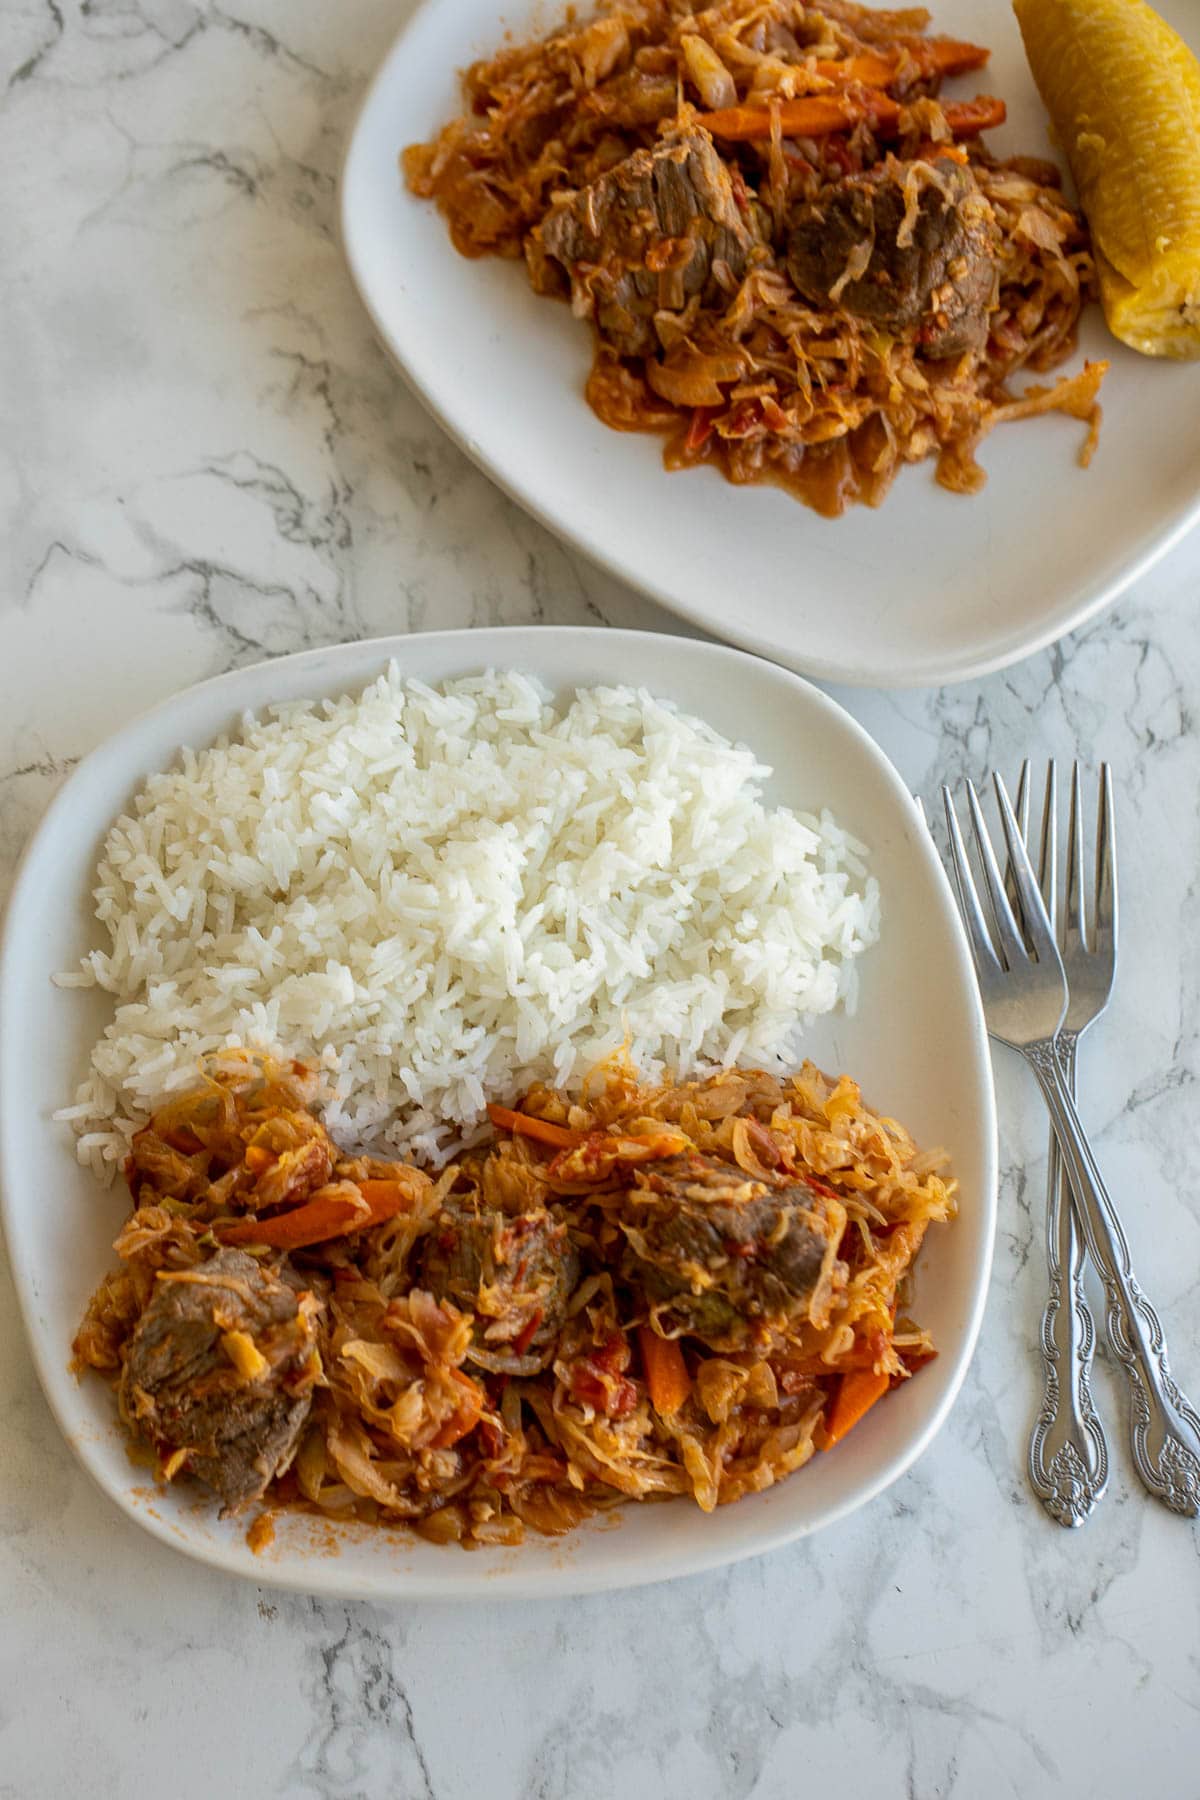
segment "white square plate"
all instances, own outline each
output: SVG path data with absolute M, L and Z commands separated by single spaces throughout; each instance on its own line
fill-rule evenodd
M 558 13 L 539 0 L 513 0 L 498 18 L 494 0 L 423 0 L 394 44 L 367 95 L 348 147 L 340 192 L 343 241 L 351 272 L 383 342 L 439 422 L 488 475 L 542 522 L 614 573 L 705 629 L 823 680 L 881 686 L 930 685 L 982 675 L 1047 645 L 1108 604 L 1173 544 L 1200 515 L 1200 366 L 1159 363 L 1124 349 L 1109 336 L 1098 307 L 1088 310 L 1076 359 L 1109 357 L 1100 448 L 1087 472 L 1077 465 L 1084 427 L 1059 415 L 998 428 L 981 450 L 989 484 L 978 497 L 955 496 L 935 484 L 931 463 L 903 470 L 879 511 L 855 506 L 841 520 L 825 520 L 775 488 L 734 488 L 708 467 L 671 475 L 662 467 L 660 438 L 610 431 L 591 413 L 582 394 L 591 356 L 590 332 L 566 307 L 533 294 L 521 263 L 460 258 L 435 207 L 406 191 L 397 160 L 404 145 L 431 137 L 460 109 L 456 71 L 499 47 L 506 31 L 517 40 L 545 31 Z M 998 153 L 1048 154 L 1047 123 L 1007 0 L 943 0 L 932 26 L 992 46 L 992 62 L 953 91 L 996 93 L 1009 103 L 1009 124 L 988 138 Z M 1161 10 L 1200 46 L 1194 0 L 1163 0 Z
M 245 669 L 182 692 L 93 752 L 65 783 L 27 851 L 10 904 L 0 964 L 0 1166 L 6 1235 L 20 1304 L 43 1386 L 65 1436 L 100 1486 L 140 1525 L 202 1561 L 255 1580 L 317 1592 L 378 1598 L 555 1595 L 635 1584 L 709 1568 L 790 1541 L 856 1508 L 903 1472 L 939 1429 L 963 1380 L 981 1320 L 991 1259 L 995 1210 L 995 1124 L 988 1048 L 968 951 L 948 885 L 914 803 L 881 751 L 840 707 L 780 667 L 713 644 L 645 634 L 576 628 L 526 628 L 434 634 L 323 649 Z M 189 1483 L 161 1491 L 130 1461 L 110 1388 L 92 1374 L 78 1382 L 68 1371 L 71 1343 L 90 1292 L 113 1259 L 110 1245 L 129 1206 L 123 1184 L 106 1193 L 76 1161 L 68 1129 L 50 1116 L 72 1096 L 109 1005 L 100 992 L 56 989 L 51 978 L 99 941 L 90 899 L 97 853 L 112 821 L 149 774 L 171 763 L 182 745 L 203 748 L 249 709 L 358 691 L 394 656 L 405 674 L 434 682 L 496 666 L 532 672 L 559 694 L 590 683 L 640 683 L 751 746 L 775 770 L 770 799 L 814 811 L 823 805 L 868 846 L 882 893 L 883 937 L 861 960 L 861 1000 L 855 1016 L 828 1015 L 810 1033 L 808 1051 L 826 1070 L 853 1072 L 870 1102 L 906 1123 L 925 1146 L 945 1145 L 961 1183 L 961 1217 L 930 1233 L 917 1272 L 913 1312 L 932 1330 L 940 1355 L 846 1441 L 779 1486 L 706 1516 L 687 1503 L 628 1507 L 557 1542 L 531 1536 L 521 1548 L 467 1553 L 366 1526 L 334 1527 L 298 1514 L 278 1517 L 276 1543 L 258 1557 L 245 1544 L 246 1521 L 221 1521 L 215 1504 Z

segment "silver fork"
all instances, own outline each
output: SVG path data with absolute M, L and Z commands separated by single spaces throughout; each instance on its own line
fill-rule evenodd
M 1046 1239 L 1049 1289 L 1040 1332 L 1044 1384 L 1042 1399 L 1030 1440 L 1028 1466 L 1031 1485 L 1051 1517 L 1066 1528 L 1082 1526 L 1104 1494 L 1108 1478 L 1108 1446 L 1090 1391 L 1090 1369 L 1096 1330 L 1084 1286 L 1083 1247 L 1053 1129 L 1048 1152 Z M 1058 944 L 1068 987 L 1067 1011 L 1058 1036 L 1059 1061 L 1073 1097 L 1075 1093 L 1078 1038 L 1107 1007 L 1115 974 L 1117 911 L 1113 800 L 1108 766 L 1101 767 L 1097 831 L 1094 915 L 1089 944 L 1083 864 L 1082 810 L 1079 765 L 1073 769 L 1067 843 L 1065 907 L 1058 907 L 1058 801 L 1055 763 L 1048 764 L 1040 837 L 1038 884 L 1052 929 L 1058 921 Z M 1015 808 L 1022 838 L 1029 847 L 1029 760 L 1021 768 Z
M 1200 1514 L 1200 1419 L 1171 1376 L 1162 1324 L 1133 1275 L 1127 1241 L 1082 1126 L 1059 1056 L 1058 1035 L 1066 1019 L 1068 995 L 1064 967 L 1007 792 L 998 774 L 994 779 L 1010 873 L 1019 904 L 1020 925 L 1009 902 L 974 787 L 967 784 L 971 828 L 984 879 L 988 915 L 981 906 L 950 791 L 943 788 L 953 870 L 961 910 L 972 949 L 989 1035 L 1019 1051 L 1035 1074 L 1051 1117 L 1089 1251 L 1106 1288 L 1108 1336 L 1131 1387 L 1130 1437 L 1135 1468 L 1144 1485 L 1174 1511 L 1191 1517 Z

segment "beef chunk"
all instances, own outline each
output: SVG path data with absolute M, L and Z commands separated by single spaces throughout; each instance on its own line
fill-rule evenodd
M 837 1250 L 847 1215 L 835 1197 L 803 1182 L 775 1188 L 754 1180 L 735 1167 L 695 1154 L 643 1165 L 626 1197 L 622 1223 L 628 1242 L 626 1273 L 660 1309 L 660 1321 L 670 1329 L 687 1331 L 717 1350 L 739 1349 L 766 1333 L 809 1321 L 822 1323 L 832 1295 Z
M 910 233 L 903 230 L 906 211 L 903 164 L 840 182 L 792 213 L 786 263 L 796 290 L 812 305 L 834 304 L 899 336 L 915 337 L 927 355 L 938 359 L 985 347 L 989 312 L 996 305 L 1000 238 L 992 210 L 969 170 L 944 157 L 935 165 L 946 190 L 932 183 L 923 186 Z M 843 281 L 852 257 L 865 244 L 871 251 L 864 270 Z
M 288 1465 L 310 1408 L 315 1370 L 311 1324 L 299 1307 L 297 1290 L 241 1251 L 224 1248 L 196 1268 L 160 1278 L 129 1342 L 120 1385 L 120 1405 L 126 1419 L 165 1456 L 180 1449 L 187 1452 L 186 1467 L 213 1488 L 232 1511 L 261 1496 L 271 1479 Z
M 740 208 L 728 172 L 706 132 L 691 130 L 674 133 L 651 150 L 642 149 L 550 212 L 534 234 L 529 260 L 535 284 L 547 258 L 569 275 L 576 312 L 593 318 L 599 333 L 622 355 L 645 355 L 658 347 L 652 317 L 657 310 L 680 310 L 691 295 L 717 291 L 722 273 L 740 280 L 755 240 L 748 207 Z
M 451 1196 L 423 1243 L 419 1285 L 476 1317 L 476 1331 L 469 1359 L 491 1371 L 530 1375 L 547 1366 L 564 1319 L 566 1306 L 579 1278 L 579 1260 L 564 1223 L 546 1208 L 514 1215 Z

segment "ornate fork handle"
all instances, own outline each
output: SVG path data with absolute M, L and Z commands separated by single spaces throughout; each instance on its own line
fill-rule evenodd
M 1049 1289 L 1040 1336 L 1044 1380 L 1043 1397 L 1029 1447 L 1029 1481 L 1051 1517 L 1066 1528 L 1082 1526 L 1105 1492 L 1108 1478 L 1108 1451 L 1104 1431 L 1092 1402 L 1089 1374 L 1095 1339 L 1094 1324 L 1084 1289 L 1082 1246 L 1075 1225 L 1066 1173 L 1052 1132 L 1049 1163 L 1046 1233 Z M 1058 1042 L 1064 1076 L 1073 1093 L 1078 1033 L 1062 1033 Z
M 1102 1279 L 1107 1297 L 1107 1325 L 1112 1346 L 1129 1380 L 1131 1399 L 1130 1432 L 1134 1464 L 1143 1484 L 1174 1511 L 1190 1517 L 1200 1515 L 1200 1417 L 1171 1377 L 1163 1328 L 1156 1311 L 1135 1280 L 1124 1230 L 1108 1195 L 1069 1090 L 1052 1039 L 1030 1044 L 1023 1052 L 1037 1076 L 1057 1135 L 1089 1250 Z

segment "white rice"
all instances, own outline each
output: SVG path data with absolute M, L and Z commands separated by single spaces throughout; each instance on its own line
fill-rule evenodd
M 357 698 L 281 708 L 151 779 L 109 833 L 97 871 L 96 915 L 110 942 L 62 982 L 109 990 L 117 1002 L 72 1108 L 80 1158 L 105 1175 L 125 1157 L 129 1135 L 169 1093 L 189 1084 L 204 1053 L 240 1044 L 322 1061 L 328 1081 L 327 1125 L 341 1142 L 438 1159 L 479 1132 L 486 1101 L 517 1096 L 535 1079 L 569 1084 L 625 1041 L 642 1071 L 686 1074 L 736 1062 L 769 1068 L 794 1065 L 806 1022 L 855 997 L 854 959 L 878 937 L 879 897 L 860 846 L 831 819 L 763 807 L 760 785 L 771 771 L 701 722 L 634 688 L 582 688 L 562 711 L 534 679 L 499 671 L 430 688 L 392 667 Z

